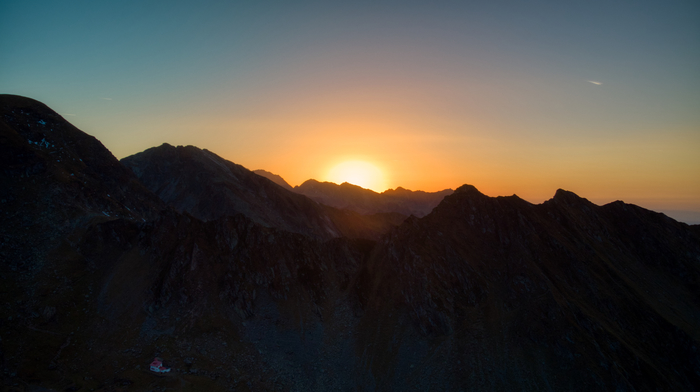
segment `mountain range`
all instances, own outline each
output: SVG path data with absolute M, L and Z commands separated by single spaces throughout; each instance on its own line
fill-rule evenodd
M 256 223 L 266 227 L 272 227 L 321 239 L 341 237 L 376 239 L 390 227 L 397 225 L 407 217 L 395 212 L 361 214 L 350 209 L 341 210 L 320 204 L 306 197 L 282 188 L 266 178 L 255 174 L 241 166 L 225 160 L 213 153 L 193 146 L 179 147 L 164 144 L 121 160 L 122 164 L 131 169 L 142 183 L 166 203 L 180 212 L 185 212 L 203 221 L 207 221 L 238 214 L 242 214 Z
M 164 144 L 118 161 L 98 140 L 80 131 L 44 104 L 25 97 L 0 94 L 0 280 L 0 380 L 5 391 L 243 390 L 379 390 L 383 391 L 604 390 L 637 391 L 700 389 L 700 226 L 681 223 L 659 213 L 619 201 L 600 206 L 566 190 L 558 190 L 551 200 L 535 205 L 516 197 L 488 197 L 469 184 L 437 193 L 411 192 L 400 188 L 380 194 L 348 184 L 339 185 L 309 181 L 293 189 L 202 149 Z M 172 372 L 157 375 L 147 368 L 155 355 L 161 357 Z
M 339 185 L 331 182 L 321 182 L 311 179 L 293 188 L 280 176 L 263 170 L 257 170 L 253 172 L 267 178 L 286 189 L 306 196 L 322 204 L 342 209 L 349 209 L 363 214 L 397 212 L 407 216 L 414 215 L 421 218 L 431 212 L 433 208 L 437 206 L 444 197 L 452 193 L 453 189 L 447 189 L 437 192 L 412 191 L 399 187 L 379 193 L 346 182 Z

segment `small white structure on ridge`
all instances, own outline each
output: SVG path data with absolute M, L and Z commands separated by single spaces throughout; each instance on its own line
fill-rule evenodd
M 150 370 L 154 372 L 161 373 L 165 373 L 170 371 L 171 369 L 164 366 L 162 362 L 162 358 L 156 357 L 150 365 Z

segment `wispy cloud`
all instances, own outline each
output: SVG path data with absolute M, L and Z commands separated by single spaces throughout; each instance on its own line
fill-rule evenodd
M 112 100 L 112 98 L 104 97 L 100 99 L 110 101 Z
M 589 80 L 588 82 L 596 85 L 602 85 L 602 82 L 594 81 Z

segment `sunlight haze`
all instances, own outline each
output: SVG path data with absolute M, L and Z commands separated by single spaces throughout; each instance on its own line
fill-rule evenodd
M 339 184 L 345 182 L 378 192 L 382 192 L 387 189 L 384 175 L 380 169 L 371 163 L 362 161 L 353 160 L 349 161 L 345 161 L 334 166 L 330 169 L 325 180 Z

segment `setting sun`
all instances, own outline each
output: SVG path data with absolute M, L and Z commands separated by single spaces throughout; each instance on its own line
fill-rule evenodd
M 339 184 L 345 182 L 378 192 L 386 191 L 386 182 L 382 170 L 370 163 L 363 161 L 354 160 L 342 162 L 330 169 L 327 175 L 327 180 Z

